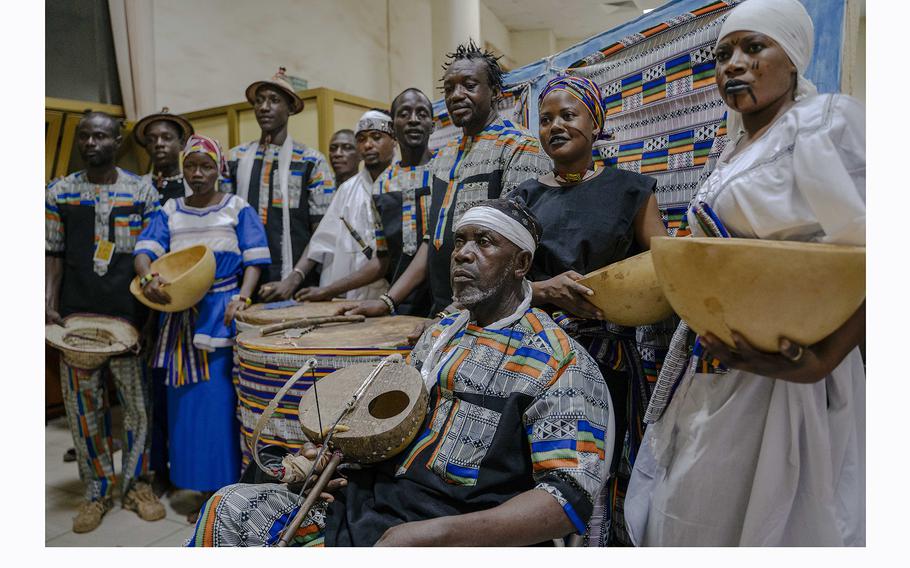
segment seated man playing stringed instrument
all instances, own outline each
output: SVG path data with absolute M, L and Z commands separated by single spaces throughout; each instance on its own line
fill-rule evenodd
M 540 224 L 522 204 L 497 198 L 468 210 L 456 226 L 450 273 L 455 300 L 466 309 L 446 317 L 424 333 L 408 360 L 422 374 L 430 393 L 426 418 L 417 436 L 400 455 L 372 466 L 345 470 L 345 478 L 333 479 L 319 504 L 309 511 L 291 539 L 291 545 L 363 546 L 517 546 L 541 544 L 574 533 L 585 534 L 596 492 L 603 486 L 613 450 L 614 411 L 606 385 L 594 361 L 543 312 L 531 307 L 531 286 L 525 278 L 540 236 Z M 222 488 L 206 504 L 188 546 L 259 546 L 276 544 L 303 501 L 283 484 L 238 484 Z

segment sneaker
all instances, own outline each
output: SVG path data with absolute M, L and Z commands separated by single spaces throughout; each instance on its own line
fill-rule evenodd
M 136 512 L 141 519 L 148 521 L 154 521 L 159 520 L 165 517 L 165 509 L 153 492 L 151 487 L 148 483 L 140 482 L 136 482 L 123 498 L 123 508 L 129 510 Z
M 73 520 L 73 533 L 86 533 L 91 531 L 99 526 L 103 517 L 112 507 L 112 502 L 110 498 L 93 501 L 89 501 L 83 502 L 76 516 Z

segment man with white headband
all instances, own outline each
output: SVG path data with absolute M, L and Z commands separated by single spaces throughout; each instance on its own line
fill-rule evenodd
M 310 244 L 293 269 L 300 276 L 299 283 L 303 282 L 317 264 L 322 265 L 318 288 L 303 288 L 301 292 L 318 293 L 328 299 L 339 296 L 352 300 L 377 299 L 389 288 L 384 276 L 389 264 L 387 250 L 380 220 L 372 201 L 372 185 L 390 166 L 394 157 L 395 141 L 391 118 L 384 110 L 372 109 L 363 114 L 355 129 L 355 139 L 358 151 L 364 162 L 364 168 L 340 186 L 321 223 L 311 238 Z M 286 299 L 286 297 L 274 298 L 266 293 L 264 299 Z
M 330 503 L 322 502 L 297 533 L 294 544 L 338 546 L 519 546 L 546 543 L 573 533 L 586 534 L 596 492 L 601 488 L 613 450 L 613 412 L 608 390 L 595 362 L 544 312 L 530 307 L 531 289 L 525 278 L 540 235 L 540 225 L 522 204 L 497 198 L 465 212 L 456 227 L 451 277 L 456 298 L 466 309 L 440 321 L 424 333 L 408 360 L 420 371 L 430 391 L 426 419 L 414 441 L 399 456 L 370 468 L 346 471 L 346 483 Z M 199 524 L 188 545 L 259 546 L 272 544 L 298 507 L 298 497 L 281 484 L 237 485 L 225 487 L 208 502 L 202 516 L 213 521 Z

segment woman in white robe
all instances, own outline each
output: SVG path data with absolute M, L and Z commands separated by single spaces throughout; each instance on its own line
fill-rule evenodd
M 626 523 L 633 541 L 639 546 L 861 546 L 865 544 L 865 372 L 858 345 L 864 337 L 865 304 L 841 328 L 814 346 L 800 346 L 782 339 L 780 354 L 760 353 L 740 338 L 734 351 L 712 336 L 700 338 L 705 349 L 729 369 L 720 373 L 695 373 L 698 355 L 691 358 L 666 409 L 648 409 L 661 417 L 647 428 L 625 500 Z M 858 101 L 842 95 L 820 95 L 802 75 L 812 56 L 813 22 L 797 0 L 750 0 L 734 9 L 722 27 L 716 49 L 718 86 L 728 107 L 728 144 L 717 165 L 691 203 L 708 205 L 733 237 L 865 245 L 865 152 L 864 109 Z M 695 236 L 704 236 L 690 208 L 689 221 Z M 659 382 L 675 380 L 666 373 Z

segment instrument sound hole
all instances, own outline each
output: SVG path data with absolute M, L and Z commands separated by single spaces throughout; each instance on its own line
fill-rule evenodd
M 385 419 L 393 417 L 403 412 L 407 407 L 410 401 L 409 397 L 405 392 L 398 390 L 393 390 L 379 395 L 370 401 L 368 408 L 370 415 L 378 419 Z

